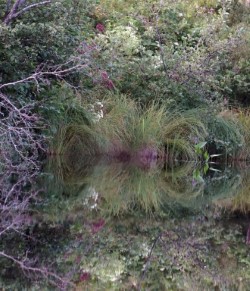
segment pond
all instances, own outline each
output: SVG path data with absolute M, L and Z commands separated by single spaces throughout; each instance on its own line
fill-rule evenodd
M 77 159 L 55 157 L 48 160 L 41 174 L 25 186 L 30 190 L 32 182 L 34 188 L 40 190 L 23 214 L 19 211 L 15 221 L 23 219 L 21 231 L 5 232 L 1 237 L 1 255 L 0 259 L 1 271 L 0 287 L 6 290 L 21 290 L 25 289 L 42 290 L 66 289 L 70 290 L 247 290 L 250 285 L 250 222 L 249 218 L 250 202 L 250 171 L 247 165 L 204 164 L 187 162 L 174 162 L 170 165 L 164 165 L 157 162 L 143 164 L 127 160 L 112 160 L 107 157 L 97 158 L 82 157 Z

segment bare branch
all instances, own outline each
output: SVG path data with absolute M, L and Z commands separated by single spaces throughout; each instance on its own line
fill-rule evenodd
M 81 71 L 82 70 L 88 68 L 87 64 L 78 63 L 74 64 L 76 60 L 74 59 L 64 64 L 53 67 L 48 68 L 47 71 L 38 71 L 27 77 L 23 79 L 7 83 L 0 85 L 0 90 L 6 87 L 13 86 L 23 83 L 31 82 L 32 81 L 37 83 L 40 81 L 45 81 L 46 77 L 53 77 L 62 78 L 72 73 Z M 67 67 L 64 70 L 63 67 Z
M 6 12 L 8 13 L 10 11 L 11 3 L 13 1 L 9 0 L 8 0 L 6 4 Z
M 4 251 L 0 251 L 0 256 L 4 257 L 12 261 L 20 267 L 23 272 L 32 272 L 35 274 L 39 274 L 44 277 L 50 279 L 50 281 L 58 286 L 59 285 L 63 286 L 64 288 L 70 285 L 72 287 L 74 287 L 74 284 L 67 279 L 59 276 L 55 273 L 48 270 L 48 268 L 44 267 L 33 267 L 28 265 L 26 261 L 27 261 L 27 257 L 23 260 L 22 261 L 17 259 L 11 255 L 6 254 Z
M 35 7 L 46 5 L 51 3 L 51 0 L 47 0 L 49 1 L 44 1 L 37 3 L 32 4 L 24 8 L 18 12 L 13 15 L 13 19 L 18 17 L 22 14 L 31 9 Z
M 16 1 L 13 5 L 10 11 L 5 18 L 3 22 L 5 22 L 3 23 L 7 25 L 13 20 L 13 16 L 17 11 L 22 1 L 23 0 L 16 0 Z M 11 2 L 8 2 L 8 6 L 10 3 Z
M 30 9 L 49 4 L 53 1 L 52 0 L 48 0 L 35 3 L 27 6 L 20 10 L 19 10 L 22 5 L 27 1 L 24 0 L 16 0 L 16 1 L 11 8 L 9 14 L 7 11 L 7 14 L 4 19 L 3 23 L 6 25 L 9 25 L 13 20 L 17 18 L 21 15 L 27 11 L 31 10 Z M 10 5 L 10 1 L 8 1 L 7 4 L 7 9 Z

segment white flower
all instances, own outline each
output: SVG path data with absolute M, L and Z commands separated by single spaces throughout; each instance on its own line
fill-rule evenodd
M 93 104 L 89 105 L 89 110 L 92 114 L 93 118 L 93 120 L 95 123 L 100 121 L 104 116 L 103 110 L 102 110 L 104 106 L 102 102 L 98 101 Z

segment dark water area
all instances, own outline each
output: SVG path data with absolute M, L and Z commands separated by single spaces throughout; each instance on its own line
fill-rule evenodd
M 0 288 L 8 290 L 54 290 L 59 289 L 72 290 L 249 290 L 250 282 L 250 168 L 246 165 L 233 166 L 220 164 L 205 164 L 175 162 L 171 165 L 162 165 L 155 161 L 151 164 L 128 160 L 112 160 L 108 158 L 95 158 L 83 157 L 77 159 L 55 157 L 48 160 L 33 186 L 37 189 L 41 189 L 37 199 L 31 202 L 25 212 L 26 219 L 19 230 L 4 233 L 1 237 L 0 248 Z

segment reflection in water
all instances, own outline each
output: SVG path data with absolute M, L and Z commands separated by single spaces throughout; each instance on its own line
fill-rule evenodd
M 48 185 L 47 193 L 53 193 L 53 198 L 57 192 L 58 204 L 61 197 L 62 203 L 66 202 L 68 207 L 59 207 L 68 209 L 70 200 L 72 200 L 72 209 L 74 208 L 73 204 L 79 206 L 79 203 L 86 204 L 86 201 L 90 201 L 93 205 L 89 208 L 94 208 L 93 203 L 105 215 L 117 215 L 132 212 L 139 208 L 147 213 L 155 214 L 159 213 L 164 205 L 178 203 L 185 204 L 203 194 L 204 188 L 204 183 L 192 183 L 193 179 L 192 174 L 194 168 L 194 164 L 188 163 L 164 170 L 156 166 L 145 169 L 145 167 L 138 167 L 138 163 L 129 162 L 125 163 L 111 161 L 107 159 L 102 159 L 93 163 L 86 163 L 86 161 L 80 161 L 74 167 L 57 160 L 50 164 L 50 168 L 54 171 L 54 177 Z M 55 201 L 52 201 L 54 209 Z
M 250 212 L 250 172 L 246 173 L 242 179 L 242 181 L 241 185 L 239 189 L 237 189 L 237 195 L 233 198 L 232 202 L 233 210 L 239 210 L 242 212 L 246 213 Z
M 41 205 L 35 204 L 30 211 L 33 215 L 33 221 L 25 231 L 23 238 L 15 234 L 4 238 L 0 243 L 1 249 L 5 249 L 17 257 L 28 253 L 32 267 L 39 265 L 50 266 L 50 271 L 54 274 L 60 274 L 61 282 L 56 284 L 59 289 L 76 290 L 171 290 L 233 290 L 239 287 L 244 291 L 250 283 L 250 259 L 249 248 L 246 244 L 248 233 L 247 218 L 242 225 L 233 220 L 229 221 L 220 211 L 220 207 L 227 207 L 231 210 L 238 209 L 249 211 L 249 171 L 226 168 L 219 171 L 209 171 L 203 180 L 196 180 L 197 164 L 191 163 L 174 164 L 169 167 L 156 163 L 149 167 L 142 167 L 140 163 L 129 160 L 124 163 L 105 157 L 101 159 L 91 159 L 84 157 L 79 159 L 67 157 L 63 159 L 57 158 L 49 160 L 39 181 L 46 189 Z M 19 265 L 12 264 L 7 260 L 0 260 L 1 277 L 0 286 L 23 289 L 44 286 L 54 278 L 48 275 L 46 283 L 38 276 L 32 276 L 30 280 L 26 280 L 18 269 Z M 62 282 L 69 282 L 74 285 L 60 285 Z
M 52 212 L 55 213 L 55 205 L 59 207 L 60 215 L 56 215 L 57 218 L 62 217 L 64 212 L 67 213 L 71 210 L 75 212 L 77 208 L 84 205 L 89 209 L 101 211 L 102 215 L 109 216 L 132 213 L 137 210 L 156 216 L 172 213 L 176 214 L 184 209 L 191 211 L 198 211 L 207 205 L 226 198 L 232 200 L 243 181 L 242 175 L 235 169 L 226 168 L 221 171 L 209 171 L 204 180 L 200 181 L 195 180 L 193 173 L 197 171 L 198 164 L 192 163 L 177 163 L 167 167 L 161 165 L 155 165 L 147 168 L 138 166 L 138 162 L 134 162 L 130 160 L 124 163 L 105 157 L 101 159 L 79 159 L 72 164 L 72 161 L 65 159 L 62 161 L 58 158 L 55 160 L 50 160 L 48 166 L 48 171 L 52 171 L 50 178 L 46 180 L 47 188 L 47 192 L 46 196 L 49 202 L 46 208 L 46 213 L 51 208 Z M 245 177 L 244 181 L 250 180 Z

